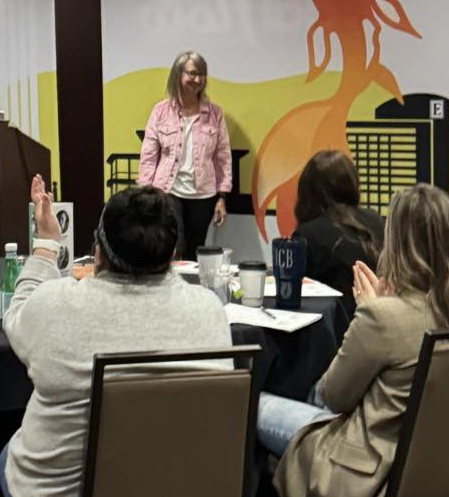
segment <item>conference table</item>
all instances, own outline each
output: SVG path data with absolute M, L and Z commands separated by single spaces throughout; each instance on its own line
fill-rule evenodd
M 305 400 L 310 389 L 328 367 L 338 348 L 349 323 L 346 313 L 338 298 L 332 297 L 302 297 L 301 312 L 322 313 L 322 319 L 294 332 L 287 332 L 241 324 L 233 324 L 231 327 L 233 343 L 237 345 L 257 343 L 261 345 L 263 350 L 260 372 L 260 388 L 275 394 L 299 400 Z M 27 375 L 25 366 L 19 360 L 11 348 L 4 332 L 0 326 L 0 412 L 25 408 L 33 387 Z M 275 298 L 265 298 L 264 305 L 267 309 L 275 307 Z
M 26 368 L 17 357 L 11 348 L 4 332 L 0 329 L 0 411 L 11 411 L 25 408 L 32 391 L 33 386 L 27 375 Z
M 322 313 L 322 319 L 302 329 L 288 333 L 272 329 L 234 323 L 231 327 L 234 345 L 258 343 L 263 349 L 259 378 L 259 388 L 283 396 L 299 400 L 305 400 L 310 389 L 326 369 L 337 351 L 344 333 L 348 325 L 348 318 L 338 299 L 333 297 L 307 297 L 302 299 L 301 312 Z M 13 352 L 5 334 L 0 327 L 0 413 L 23 411 L 31 394 L 33 386 L 27 375 L 25 367 Z M 265 298 L 264 305 L 268 308 L 275 306 L 275 298 Z M 0 423 L 0 443 L 2 432 L 5 423 Z
M 1 328 L 1 319 L 0 322 L 0 450 L 8 441 L 11 436 L 20 425 L 24 410 L 33 389 L 33 386 L 27 375 L 26 368 L 19 360 L 12 350 L 6 337 Z

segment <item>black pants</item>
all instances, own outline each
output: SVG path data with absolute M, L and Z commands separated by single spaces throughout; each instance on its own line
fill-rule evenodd
M 178 225 L 178 241 L 176 251 L 176 258 L 182 260 L 196 260 L 196 251 L 198 246 L 204 245 L 209 225 L 212 219 L 217 200 L 217 196 L 204 199 L 186 199 L 170 195 Z

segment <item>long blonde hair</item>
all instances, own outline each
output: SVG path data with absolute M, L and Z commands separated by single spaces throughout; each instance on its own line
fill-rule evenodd
M 197 72 L 205 78 L 203 87 L 198 96 L 200 102 L 206 95 L 205 91 L 207 83 L 207 64 L 204 58 L 199 53 L 192 51 L 186 51 L 177 55 L 173 63 L 168 77 L 166 90 L 170 99 L 176 102 L 181 108 L 182 106 L 181 77 L 186 63 L 191 60 Z
M 392 199 L 386 225 L 384 247 L 379 258 L 378 273 L 385 278 L 387 284 L 399 295 L 406 291 L 419 291 L 425 293 L 430 307 L 439 326 L 447 326 L 449 322 L 449 195 L 439 188 L 424 184 L 417 185 L 397 193 Z

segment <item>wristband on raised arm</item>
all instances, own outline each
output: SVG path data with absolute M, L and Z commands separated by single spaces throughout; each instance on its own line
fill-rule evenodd
M 33 241 L 33 250 L 38 249 L 45 249 L 55 253 L 58 254 L 61 246 L 57 241 L 52 239 L 34 238 Z

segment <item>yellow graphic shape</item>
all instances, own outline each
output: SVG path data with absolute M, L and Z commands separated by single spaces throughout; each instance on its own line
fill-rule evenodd
M 125 74 L 108 82 L 103 85 L 104 129 L 105 187 L 104 191 L 105 201 L 109 199 L 109 191 L 106 187 L 106 182 L 110 176 L 110 169 L 106 161 L 111 153 L 139 153 L 141 142 L 136 134 L 136 130 L 144 130 L 150 113 L 153 106 L 164 97 L 165 87 L 168 74 L 168 69 L 156 68 L 151 70 L 151 76 L 149 77 L 148 69 Z M 132 165 L 137 169 L 137 164 Z
M 288 115 L 292 108 L 307 104 L 311 101 L 328 99 L 337 89 L 341 79 L 341 72 L 327 72 L 312 84 L 305 84 L 305 75 L 300 75 L 255 83 L 236 83 L 209 77 L 207 92 L 211 100 L 219 105 L 223 109 L 228 128 L 232 148 L 248 150 L 248 154 L 240 160 L 240 193 L 252 194 L 253 169 L 257 152 L 270 130 L 284 115 Z M 104 147 L 105 161 L 111 153 L 139 153 L 141 143 L 134 131 L 144 129 L 149 115 L 153 106 L 164 97 L 168 69 L 149 69 L 126 74 L 104 84 Z M 389 93 L 375 84 L 371 84 L 353 103 L 349 115 L 349 120 L 371 120 L 376 107 L 390 98 Z M 110 176 L 109 166 L 105 164 L 105 184 Z M 272 201 L 268 208 L 275 208 L 277 203 Z M 105 201 L 109 196 L 109 190 L 105 189 Z M 282 171 L 282 164 L 277 161 L 277 168 Z M 289 204 L 284 207 L 290 211 L 293 207 Z M 291 160 L 297 167 L 299 162 Z M 137 171 L 137 163 L 132 167 Z M 301 143 L 300 137 L 296 142 Z
M 271 125 L 292 108 L 311 99 L 329 97 L 336 88 L 339 80 L 338 73 L 323 78 L 315 85 L 305 85 L 305 76 L 296 76 L 257 83 L 237 83 L 220 80 L 212 77 L 208 78 L 207 94 L 211 100 L 222 108 L 227 124 L 232 148 L 248 150 L 248 154 L 240 162 L 240 175 L 241 193 L 251 193 L 251 176 L 256 152 Z M 169 69 L 155 68 L 125 74 L 104 84 L 104 146 L 105 160 L 111 153 L 139 153 L 141 143 L 134 131 L 144 129 L 153 106 L 165 97 L 165 87 Z M 109 177 L 109 170 L 106 165 L 105 174 L 105 183 Z M 305 89 L 298 93 L 298 87 Z M 105 199 L 110 194 L 106 190 Z M 280 98 L 274 97 L 281 94 Z
M 56 71 L 49 71 L 38 74 L 37 82 L 38 86 L 38 111 L 39 133 L 39 142 L 51 150 L 51 175 L 52 181 L 56 181 L 59 186 L 57 191 L 61 192 L 60 183 L 59 152 L 58 125 L 57 102 L 57 96 Z
M 241 84 L 209 78 L 208 93 L 211 99 L 223 108 L 231 140 L 231 146 L 235 149 L 244 149 L 250 152 L 240 160 L 240 193 L 251 194 L 251 182 L 256 153 L 270 129 L 284 115 L 288 114 L 289 110 L 308 101 L 326 98 L 337 89 L 341 76 L 339 72 L 327 72 L 312 84 L 305 84 L 305 75 L 301 75 L 257 83 Z M 154 104 L 164 97 L 165 87 L 168 69 L 150 69 L 124 75 L 104 84 L 104 145 L 105 159 L 112 153 L 140 153 L 140 142 L 134 130 L 144 129 L 150 112 Z M 39 118 L 40 142 L 51 150 L 51 179 L 60 183 L 56 76 L 56 72 L 45 72 L 38 75 Z M 389 98 L 389 93 L 373 83 L 354 101 L 349 114 L 349 120 L 371 120 L 375 108 Z M 109 169 L 105 163 L 105 183 L 109 177 Z M 272 202 L 268 207 L 275 208 L 277 202 Z M 105 190 L 105 201 L 109 196 L 109 190 Z

